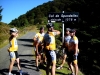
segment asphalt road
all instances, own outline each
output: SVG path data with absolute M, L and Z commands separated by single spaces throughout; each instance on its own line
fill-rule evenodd
M 41 73 L 36 71 L 35 60 L 34 55 L 33 44 L 33 40 L 32 40 L 35 34 L 34 32 L 29 32 L 23 36 L 19 38 L 18 37 L 18 41 L 19 49 L 18 50 L 19 56 L 21 63 L 22 70 L 25 72 L 28 72 L 29 75 L 40 75 Z M 4 47 L 1 49 L 0 50 L 0 75 L 7 75 L 8 74 L 9 64 L 10 62 L 9 57 L 9 53 L 7 51 L 8 46 L 9 48 L 9 43 L 8 45 Z M 14 65 L 12 73 L 15 75 L 18 75 L 18 70 L 16 65 Z M 27 75 L 26 73 L 25 75 Z

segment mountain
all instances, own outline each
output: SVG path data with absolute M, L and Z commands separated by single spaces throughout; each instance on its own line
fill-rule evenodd
M 13 20 L 12 21 L 10 24 L 11 25 L 17 26 L 18 27 L 31 25 L 35 25 L 39 24 L 39 25 L 43 24 L 42 25 L 47 23 L 48 12 L 63 12 L 61 11 L 70 12 L 79 12 L 79 22 L 77 23 L 65 23 L 65 27 L 76 28 L 77 30 L 76 35 L 79 39 L 79 47 L 80 51 L 79 56 L 79 66 L 81 69 L 85 74 L 86 75 L 100 75 L 100 63 L 99 65 L 100 61 L 100 53 L 99 55 L 100 46 L 99 48 L 100 42 L 100 35 L 99 37 L 100 29 L 100 21 L 99 23 L 100 17 L 100 10 L 99 12 L 100 6 L 100 1 L 98 0 L 53 0 L 38 6 L 28 11 L 25 14 L 21 15 L 17 18 Z

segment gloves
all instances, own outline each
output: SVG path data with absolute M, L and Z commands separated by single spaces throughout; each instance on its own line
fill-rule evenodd
M 76 60 L 77 60 L 77 56 L 79 55 L 73 55 L 73 59 Z

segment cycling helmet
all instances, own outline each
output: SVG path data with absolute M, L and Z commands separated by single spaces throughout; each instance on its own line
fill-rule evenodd
M 54 24 L 52 23 L 48 23 L 47 26 L 47 28 L 50 28 L 54 26 Z
M 10 32 L 17 32 L 19 31 L 15 28 L 10 28 Z

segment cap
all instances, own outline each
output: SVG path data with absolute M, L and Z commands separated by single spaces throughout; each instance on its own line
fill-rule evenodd
M 75 29 L 71 29 L 70 32 L 71 33 L 76 32 L 76 30 Z
M 70 28 L 66 28 L 66 31 L 71 31 L 71 29 Z
M 10 32 L 17 32 L 19 31 L 15 28 L 10 28 Z

